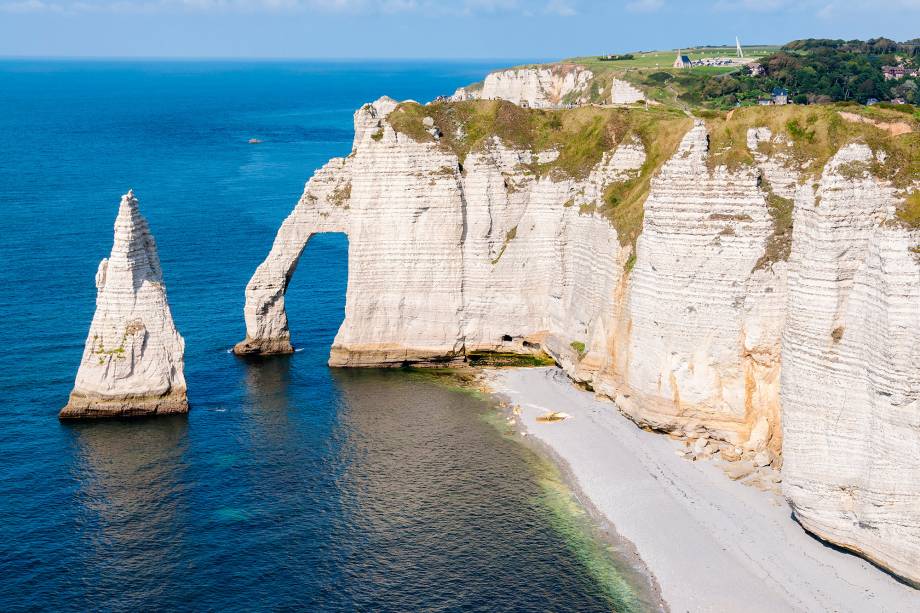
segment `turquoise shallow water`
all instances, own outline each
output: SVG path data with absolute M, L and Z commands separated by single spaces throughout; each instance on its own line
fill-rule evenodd
M 297 354 L 247 363 L 226 352 L 244 334 L 241 311 L 244 286 L 315 167 L 350 150 L 353 109 L 381 95 L 428 100 L 508 63 L 168 63 L 0 61 L 0 375 L 0 610 L 600 611 L 623 607 L 624 599 L 587 564 L 583 548 L 548 514 L 546 493 L 530 452 L 505 438 L 487 422 L 489 403 L 410 373 L 331 371 L 324 362 L 343 313 L 347 246 L 343 235 L 316 236 L 301 262 L 287 299 Z M 119 196 L 133 186 L 157 239 L 175 321 L 187 342 L 186 373 L 192 410 L 189 416 L 142 421 L 64 425 L 55 418 L 71 387 L 94 306 L 96 265 L 109 252 Z

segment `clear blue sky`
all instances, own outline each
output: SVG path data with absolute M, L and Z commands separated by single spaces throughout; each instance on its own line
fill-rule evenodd
M 556 58 L 584 54 L 681 47 L 699 43 L 730 44 L 738 34 L 744 43 L 784 42 L 802 37 L 865 38 L 882 35 L 901 40 L 920 36 L 920 0 L 455 0 L 451 2 L 428 0 L 0 0 L 0 56 L 209 57 L 386 58 Z

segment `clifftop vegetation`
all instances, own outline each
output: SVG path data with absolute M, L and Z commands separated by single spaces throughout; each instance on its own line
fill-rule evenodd
M 852 142 L 865 142 L 873 151 L 884 153 L 884 163 L 877 162 L 871 170 L 875 176 L 891 181 L 897 187 L 905 189 L 920 177 L 920 119 L 897 110 L 874 107 L 863 107 L 853 104 L 837 104 L 816 106 L 748 107 L 739 108 L 727 113 L 708 113 L 706 121 L 710 136 L 710 164 L 714 166 L 723 164 L 731 168 L 754 164 L 753 156 L 747 146 L 747 133 L 750 128 L 768 127 L 775 136 L 783 136 L 789 145 L 778 151 L 773 150 L 780 145 L 760 143 L 761 152 L 767 154 L 782 153 L 806 176 L 817 176 L 831 157 L 845 145 Z M 895 135 L 879 125 L 907 124 L 912 131 Z M 865 122 L 846 120 L 841 112 L 869 120 Z
M 401 103 L 386 119 L 394 129 L 418 142 L 437 142 L 439 146 L 454 153 L 462 163 L 470 152 L 483 150 L 493 137 L 497 137 L 508 146 L 536 153 L 553 150 L 558 151 L 558 157 L 553 161 L 532 164 L 527 170 L 539 176 L 550 175 L 583 179 L 601 159 L 604 152 L 612 150 L 630 134 L 654 144 L 667 139 L 666 134 L 690 122 L 679 110 L 656 108 L 650 110 L 609 108 L 586 106 L 561 110 L 527 109 L 503 100 L 476 100 L 458 102 L 442 101 L 423 106 L 413 102 Z M 424 123 L 429 116 L 441 134 L 437 140 Z
M 788 90 L 792 101 L 801 104 L 852 101 L 864 104 L 872 98 L 883 101 L 900 98 L 909 103 L 920 104 L 920 78 L 906 74 L 902 77 L 886 80 L 883 71 L 883 66 L 903 66 L 911 71 L 920 67 L 920 39 L 899 43 L 886 39 L 855 41 L 811 39 L 791 42 L 775 53 L 759 60 L 762 72 L 757 74 L 747 67 L 731 74 L 688 83 L 683 99 L 689 103 L 728 108 L 738 103 L 755 103 L 758 98 L 768 97 L 773 88 L 779 87 Z
M 760 143 L 759 150 L 766 155 L 782 154 L 787 157 L 791 166 L 805 178 L 817 178 L 828 161 L 847 143 L 863 142 L 880 156 L 866 169 L 875 176 L 889 181 L 897 188 L 908 193 L 897 213 L 898 218 L 910 227 L 920 228 L 920 192 L 915 191 L 920 177 L 920 119 L 895 108 L 863 107 L 853 104 L 767 107 L 743 107 L 728 113 L 710 113 L 707 121 L 710 137 L 710 166 L 723 164 L 730 168 L 754 164 L 753 156 L 747 146 L 747 133 L 750 128 L 768 127 L 774 135 L 783 137 L 787 144 Z M 889 128 L 905 124 L 913 131 L 893 134 Z M 841 113 L 866 121 L 848 121 Z
M 635 178 L 609 185 L 605 191 L 603 201 L 587 207 L 584 212 L 597 211 L 606 217 L 617 230 L 621 244 L 634 244 L 642 225 L 644 203 L 648 195 L 651 178 L 674 153 L 683 137 L 692 125 L 692 120 L 678 110 L 660 107 L 627 109 L 586 106 L 562 110 L 525 109 L 506 101 L 465 101 L 461 102 L 438 102 L 423 106 L 413 103 L 401 103 L 386 119 L 395 130 L 419 142 L 437 142 L 438 146 L 456 154 L 461 164 L 470 152 L 483 150 L 494 135 L 508 146 L 538 152 L 555 150 L 560 153 L 554 161 L 532 164 L 523 170 L 537 176 L 582 179 L 600 162 L 603 154 L 627 139 L 634 138 L 642 142 L 646 151 L 646 161 Z M 436 140 L 424 123 L 429 116 L 442 134 Z

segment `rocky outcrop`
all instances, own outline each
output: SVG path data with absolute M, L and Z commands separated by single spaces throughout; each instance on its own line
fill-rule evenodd
M 155 242 L 146 221 L 139 211 L 137 199 L 130 190 L 122 199 L 115 224 L 114 241 L 110 257 L 101 261 L 96 275 L 97 305 L 70 400 L 60 413 L 61 419 L 73 419 L 146 415 L 188 412 L 188 406 L 183 368 L 184 342 L 174 326 L 167 298 Z
M 638 89 L 629 83 L 620 79 L 613 79 L 611 87 L 611 104 L 631 104 L 644 101 L 646 96 Z
M 437 140 L 446 133 L 428 116 L 421 140 L 393 129 L 387 118 L 394 101 L 383 99 L 356 112 L 355 148 L 347 158 L 334 159 L 314 175 L 246 290 L 247 339 L 236 348 L 239 353 L 291 350 L 283 297 L 303 247 L 314 232 L 345 232 L 349 239 L 349 274 L 344 321 L 331 349 L 331 366 L 389 366 L 459 362 L 480 351 L 524 353 L 546 350 L 574 379 L 615 400 L 618 408 L 642 426 L 708 440 L 728 459 L 745 458 L 784 467 L 786 492 L 801 523 L 819 536 L 860 552 L 916 582 L 920 548 L 920 421 L 919 369 L 920 263 L 911 249 L 920 243 L 918 234 L 893 220 L 904 195 L 870 174 L 873 164 L 885 161 L 863 144 L 847 144 L 814 179 L 816 168 L 796 162 L 789 138 L 755 127 L 739 140 L 752 162 L 723 166 L 702 122 L 695 125 L 650 181 L 640 236 L 633 246 L 600 211 L 610 204 L 610 187 L 640 185 L 643 169 L 656 162 L 641 138 L 625 138 L 581 178 L 532 171 L 561 153 L 512 147 L 495 136 L 462 157 Z M 784 224 L 794 202 L 794 233 Z
M 499 99 L 534 108 L 546 108 L 560 106 L 567 103 L 578 104 L 588 102 L 590 94 L 589 88 L 594 75 L 590 70 L 576 64 L 554 64 L 543 66 L 517 68 L 490 73 L 483 83 L 481 89 L 459 88 L 450 99 L 455 100 L 483 99 L 488 100 Z

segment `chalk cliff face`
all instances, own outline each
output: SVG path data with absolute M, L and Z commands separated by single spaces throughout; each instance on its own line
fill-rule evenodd
M 481 90 L 477 91 L 469 88 L 461 88 L 451 97 L 456 100 L 483 99 L 502 99 L 518 104 L 525 104 L 533 108 L 541 108 L 557 106 L 567 102 L 576 103 L 588 102 L 589 88 L 593 76 L 593 72 L 578 65 L 555 64 L 551 66 L 513 69 L 490 73 L 483 82 Z
M 385 98 L 356 112 L 354 149 L 348 157 L 332 160 L 314 175 L 246 290 L 246 335 L 238 353 L 291 351 L 283 295 L 306 241 L 315 232 L 344 231 L 349 237 L 349 273 L 345 319 L 331 349 L 331 366 L 390 366 L 461 361 L 476 351 L 548 352 L 574 379 L 615 400 L 618 408 L 643 426 L 713 440 L 727 457 L 763 458 L 783 466 L 786 492 L 801 523 L 818 535 L 862 553 L 913 580 L 920 581 L 920 339 L 920 261 L 912 251 L 920 235 L 893 220 L 895 208 L 905 196 L 867 172 L 854 173 L 854 161 L 867 170 L 875 154 L 861 143 L 844 146 L 813 181 L 789 161 L 783 136 L 759 127 L 747 131 L 751 164 L 732 168 L 714 163 L 706 126 L 698 121 L 652 178 L 635 249 L 597 209 L 609 186 L 636 180 L 651 154 L 639 139 L 624 139 L 582 179 L 529 172 L 535 162 L 550 160 L 559 152 L 514 148 L 494 138 L 461 159 L 448 149 L 394 130 L 387 118 L 396 103 Z M 780 233 L 781 206 L 795 204 L 794 235 Z M 430 134 L 441 129 L 427 120 Z
M 709 433 L 718 438 L 759 452 L 778 435 L 778 406 L 779 346 L 784 313 L 785 262 L 764 270 L 756 267 L 773 226 L 756 168 L 730 173 L 724 166 L 709 171 L 707 131 L 700 122 L 685 137 L 678 151 L 653 180 L 645 211 L 643 231 L 638 240 L 635 266 L 627 289 L 614 305 L 616 317 L 602 369 L 594 378 L 595 389 L 615 399 L 619 407 L 637 421 L 655 428 L 694 435 Z M 771 448 L 778 452 L 778 439 Z
M 90 418 L 188 412 L 183 369 L 184 342 L 174 326 L 167 298 L 155 242 L 146 221 L 139 211 L 137 200 L 131 191 L 122 197 L 115 225 L 114 243 L 109 258 L 101 261 L 96 275 L 97 305 L 70 400 L 60 413 L 62 419 Z
M 790 260 L 788 311 L 782 346 L 782 397 L 784 441 L 784 490 L 803 526 L 828 540 L 861 553 L 903 576 L 920 583 L 920 258 L 910 250 L 920 243 L 920 232 L 908 230 L 890 221 L 896 200 L 891 190 L 868 173 L 845 171 L 856 163 L 866 169 L 874 154 L 866 145 L 850 145 L 839 152 L 825 168 L 817 189 L 803 189 L 796 203 L 796 236 Z
M 471 351 L 523 350 L 525 341 L 535 346 L 551 332 L 551 320 L 572 322 L 581 339 L 591 328 L 607 298 L 597 279 L 611 285 L 624 266 L 609 265 L 608 257 L 623 259 L 615 232 L 603 218 L 580 215 L 578 203 L 594 200 L 609 181 L 624 179 L 641 166 L 645 156 L 639 145 L 631 142 L 606 155 L 584 181 L 539 179 L 521 171 L 521 166 L 556 154 L 513 150 L 494 140 L 484 151 L 472 153 L 462 162 L 433 143 L 420 143 L 393 130 L 383 119 L 393 102 L 385 98 L 356 112 L 356 142 L 352 156 L 332 160 L 311 178 L 295 210 L 284 223 L 269 255 L 248 284 L 246 307 L 247 338 L 235 348 L 238 353 L 261 353 L 291 350 L 283 297 L 301 251 L 313 232 L 346 232 L 349 238 L 349 274 L 345 320 L 335 340 L 330 363 L 339 366 L 398 365 L 428 361 L 462 361 Z M 593 258 L 592 248 L 604 249 L 604 256 Z M 592 267 L 598 273 L 592 277 L 585 274 Z M 576 235 L 593 237 L 587 243 Z
M 488 100 L 504 100 L 534 108 L 547 108 L 563 106 L 567 104 L 584 104 L 593 100 L 600 103 L 631 104 L 645 100 L 645 94 L 627 81 L 614 78 L 610 81 L 609 94 L 601 83 L 595 83 L 593 71 L 579 65 L 554 64 L 541 67 L 511 69 L 490 73 L 482 83 L 475 86 L 458 88 L 449 99 L 456 101 L 481 99 Z M 592 92 L 592 88 L 597 88 L 597 92 Z
M 643 101 L 646 97 L 641 91 L 629 83 L 620 79 L 613 79 L 611 87 L 611 102 L 614 104 L 630 104 Z

